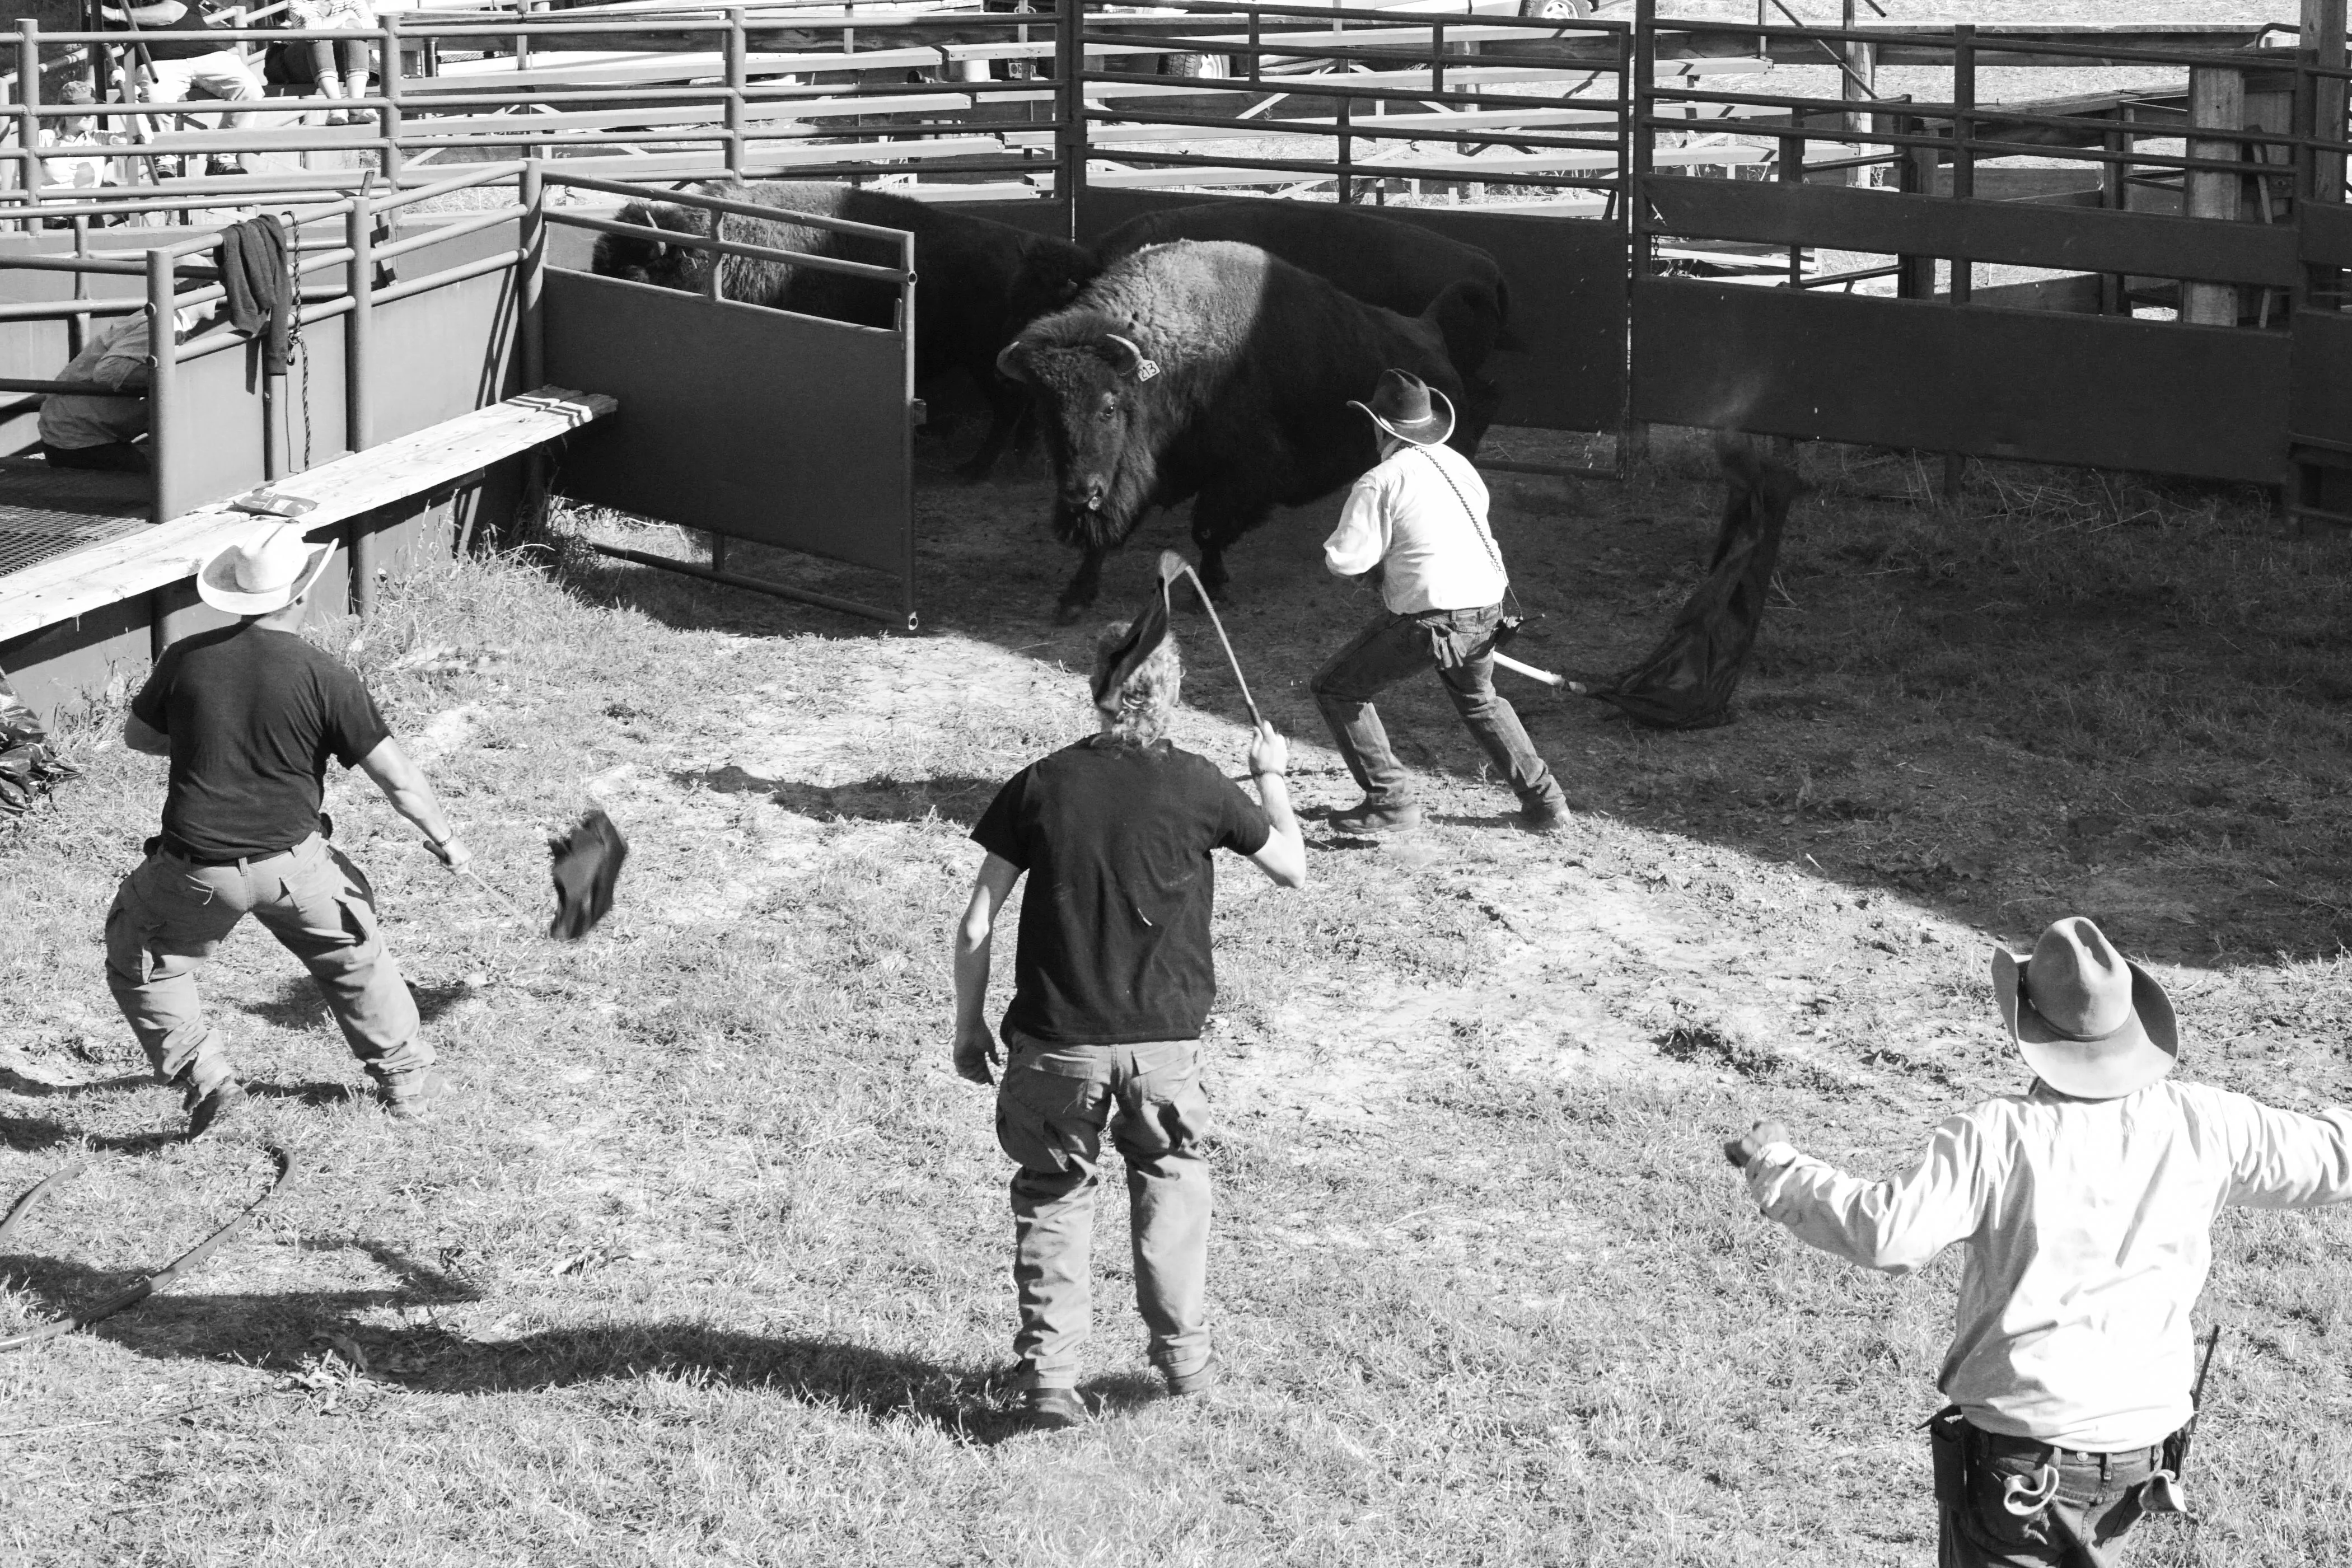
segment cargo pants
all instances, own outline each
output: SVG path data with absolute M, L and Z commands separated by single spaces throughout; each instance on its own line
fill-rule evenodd
M 285 852 L 222 865 L 200 865 L 158 849 L 123 880 L 106 920 L 108 985 L 162 1082 L 186 1081 L 201 1095 L 232 1076 L 222 1033 L 207 1021 L 196 980 L 205 963 L 247 914 L 254 916 L 307 967 L 356 1057 L 376 1081 L 433 1062 L 414 998 L 386 948 L 377 925 L 371 888 L 357 865 L 316 834 Z
M 1171 1378 L 1192 1375 L 1208 1360 L 1211 1349 L 1205 1306 L 1208 1239 L 1213 1201 L 1209 1163 L 1200 1145 L 1211 1124 L 1207 1100 L 1199 1080 L 1196 1040 L 1111 1045 L 1050 1045 L 1006 1031 L 1008 1058 L 998 1091 L 997 1130 L 1001 1146 L 1020 1166 L 1010 1186 L 1015 1237 L 1013 1274 L 1021 1320 L 1013 1346 L 1034 1388 L 1075 1388 L 1091 1322 L 1090 1249 L 1103 1134 L 1107 1128 L 1126 1162 L 1138 1308 L 1149 1330 L 1150 1360 Z
M 2117 1568 L 2124 1559 L 2123 1539 L 2152 1508 L 2148 1487 L 2163 1458 L 2160 1446 L 2108 1454 L 2080 1453 L 1979 1429 L 1948 1410 L 1930 1424 L 1939 1516 L 1938 1568 Z

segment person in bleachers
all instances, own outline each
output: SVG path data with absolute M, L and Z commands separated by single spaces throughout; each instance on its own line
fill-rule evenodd
M 138 85 L 135 97 L 148 102 L 181 104 L 193 89 L 236 104 L 260 99 L 266 90 L 258 74 L 232 42 L 208 36 L 213 30 L 199 0 L 155 0 L 151 4 L 121 7 L 102 4 L 98 8 L 105 27 L 135 33 L 152 67 L 151 78 Z M 236 173 L 247 172 L 243 154 L 222 154 L 208 161 L 210 172 Z M 232 131 L 247 129 L 252 119 L 250 110 L 231 110 L 218 117 L 220 128 Z M 135 62 L 127 62 L 126 79 L 137 69 Z

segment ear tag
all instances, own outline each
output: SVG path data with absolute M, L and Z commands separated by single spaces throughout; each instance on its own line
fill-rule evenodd
M 1148 382 L 1160 375 L 1160 368 L 1155 361 L 1146 358 L 1139 360 L 1136 371 L 1136 379 L 1139 382 Z

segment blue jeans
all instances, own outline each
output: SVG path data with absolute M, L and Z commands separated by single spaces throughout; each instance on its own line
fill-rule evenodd
M 1396 757 L 1371 698 L 1396 683 L 1433 665 L 1465 727 L 1528 809 L 1564 804 L 1563 792 L 1533 747 L 1511 705 L 1494 691 L 1492 651 L 1501 615 L 1500 604 L 1475 610 L 1430 612 L 1410 616 L 1382 612 L 1318 672 L 1309 685 L 1338 748 L 1369 804 L 1381 808 L 1412 803 L 1417 792 L 1412 777 Z
M 1199 1081 L 1195 1040 L 1110 1045 L 1051 1045 L 1009 1033 L 996 1113 L 1000 1145 L 1021 1167 L 1010 1183 L 1015 1237 L 1014 1276 L 1021 1321 L 1013 1346 L 1034 1387 L 1075 1387 L 1091 1318 L 1090 1244 L 1102 1136 L 1106 1127 L 1126 1162 L 1137 1303 L 1149 1329 L 1150 1359 L 1171 1377 L 1190 1376 L 1210 1357 L 1205 1291 L 1212 1194 L 1209 1164 L 1198 1145 L 1211 1124 L 1208 1103 Z
M 1940 1531 L 1937 1568 L 2116 1568 L 2122 1561 L 2121 1541 L 2147 1510 L 2146 1484 L 2162 1461 L 2160 1446 L 2103 1455 L 2053 1448 L 2031 1439 L 1991 1434 L 1955 1419 L 1949 1421 L 1963 1456 L 1960 1477 L 1938 1476 Z

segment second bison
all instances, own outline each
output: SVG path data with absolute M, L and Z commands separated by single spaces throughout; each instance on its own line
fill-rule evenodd
M 1030 387 L 1043 418 L 1056 485 L 1055 535 L 1084 552 L 1078 570 L 1061 596 L 1062 617 L 1072 620 L 1097 596 L 1103 556 L 1127 539 L 1152 508 L 1192 499 L 1192 528 L 1204 584 L 1214 593 L 1227 582 L 1223 551 L 1279 507 L 1307 505 L 1353 479 L 1378 460 L 1371 424 L 1347 404 L 1370 396 L 1384 369 L 1411 371 L 1457 405 L 1456 427 L 1448 444 L 1471 455 L 1492 413 L 1492 396 L 1456 371 L 1456 359 L 1483 359 L 1482 329 L 1495 308 L 1477 283 L 1457 283 L 1417 319 L 1370 307 L 1255 246 L 1227 242 L 1181 242 L 1148 247 L 1112 265 L 1072 307 L 1034 323 L 1003 351 L 999 367 Z
M 919 382 L 964 368 L 990 404 L 992 421 L 982 446 L 960 471 L 971 479 L 986 476 L 1011 439 L 1024 402 L 1020 390 L 1001 381 L 994 368 L 999 352 L 1029 321 L 1068 304 L 1098 269 L 1087 253 L 1075 245 L 888 193 L 818 182 L 709 185 L 705 193 L 750 204 L 905 231 L 914 235 L 918 295 L 915 353 Z M 727 298 L 868 326 L 893 327 L 898 294 L 896 285 L 755 257 L 726 256 L 719 271 L 720 293 Z M 719 239 L 893 267 L 900 261 L 897 242 L 775 219 L 725 214 Z M 600 235 L 593 265 L 597 273 L 676 288 L 698 291 L 707 280 L 710 253 L 640 235 Z M 618 214 L 622 222 L 708 236 L 711 213 L 699 207 L 634 204 Z

